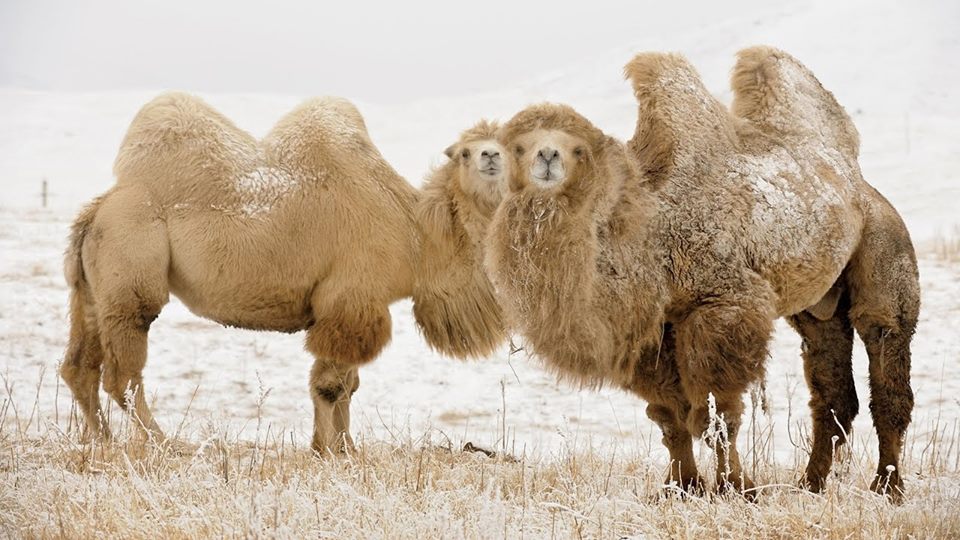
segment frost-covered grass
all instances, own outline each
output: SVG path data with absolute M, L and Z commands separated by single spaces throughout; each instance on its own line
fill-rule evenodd
M 955 226 L 950 233 L 938 233 L 934 235 L 930 249 L 934 257 L 942 261 L 953 262 L 960 262 L 960 226 Z
M 759 501 L 751 504 L 738 496 L 687 496 L 662 486 L 666 462 L 649 457 L 646 440 L 625 449 L 604 450 L 575 442 L 551 453 L 531 455 L 502 443 L 496 451 L 468 449 L 434 429 L 415 437 L 399 435 L 392 440 L 361 439 L 355 452 L 342 456 L 317 457 L 294 431 L 258 422 L 252 440 L 239 439 L 225 426 L 209 421 L 197 433 L 183 434 L 200 448 L 181 454 L 143 442 L 122 415 L 111 419 L 118 434 L 113 443 L 82 444 L 76 434 L 75 414 L 54 423 L 35 414 L 37 409 L 17 410 L 8 390 L 0 408 L 0 535 L 15 537 L 152 537 L 489 538 L 799 538 L 939 538 L 960 536 L 960 442 L 957 419 L 935 418 L 910 430 L 906 447 L 907 501 L 899 507 L 866 490 L 874 467 L 870 451 L 855 439 L 850 450 L 841 452 L 826 493 L 816 496 L 795 486 L 801 469 L 774 464 L 764 449 L 769 443 L 770 432 L 746 433 L 747 465 L 763 490 Z M 803 445 L 797 445 L 795 463 L 803 462 Z

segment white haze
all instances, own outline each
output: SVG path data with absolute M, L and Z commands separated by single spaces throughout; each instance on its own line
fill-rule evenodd
M 699 28 L 706 33 L 717 18 L 753 12 L 770 13 L 783 7 L 774 3 L 746 0 L 729 3 L 706 3 L 695 8 L 672 3 L 620 0 L 596 2 L 516 2 L 509 0 L 458 3 L 436 0 L 413 2 L 316 2 L 285 0 L 270 2 L 168 0 L 79 2 L 50 0 L 3 0 L 0 4 L 0 86 L 59 91 L 89 91 L 175 88 L 205 92 L 307 94 L 338 94 L 360 100 L 386 103 L 499 90 L 542 73 L 583 61 L 651 34 L 662 37 Z M 660 40 L 663 47 L 671 47 L 670 39 Z

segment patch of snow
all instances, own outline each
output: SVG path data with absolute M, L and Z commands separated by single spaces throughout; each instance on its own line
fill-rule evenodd
M 396 170 L 415 184 L 442 156 L 441 152 L 480 117 L 506 119 L 529 103 L 548 100 L 570 103 L 607 132 L 626 140 L 633 132 L 638 108 L 620 70 L 635 52 L 646 50 L 676 50 L 685 54 L 703 75 L 707 88 L 729 101 L 727 77 L 737 49 L 762 42 L 784 48 L 807 65 L 850 113 L 862 136 L 862 172 L 901 212 L 918 244 L 956 225 L 960 198 L 960 107 L 952 89 L 960 87 L 960 44 L 944 3 L 927 0 L 907 3 L 859 0 L 841 3 L 820 1 L 774 5 L 764 16 L 732 13 L 709 28 L 694 28 L 689 33 L 644 35 L 607 55 L 498 93 L 413 102 L 395 106 L 359 103 L 374 143 Z M 89 94 L 43 93 L 0 88 L 0 254 L 0 371 L 9 383 L 20 414 L 28 416 L 36 395 L 39 419 L 64 422 L 71 409 L 69 391 L 54 375 L 67 339 L 67 293 L 60 267 L 70 223 L 80 206 L 113 185 L 111 166 L 124 131 L 140 106 L 154 96 L 147 92 Z M 646 419 L 643 400 L 614 389 L 580 390 L 557 382 L 536 362 L 508 353 L 506 346 L 486 359 L 469 363 L 445 359 L 429 350 L 415 329 L 409 301 L 392 306 L 393 340 L 378 360 L 361 369 L 361 386 L 354 401 L 354 422 L 366 435 L 389 441 L 398 431 L 417 434 L 430 426 L 453 438 L 492 445 L 505 436 L 515 449 L 561 449 L 575 439 L 607 447 L 631 447 L 664 458 L 658 429 Z M 173 299 L 152 327 L 145 381 L 158 421 L 170 432 L 177 426 L 197 387 L 191 417 L 226 420 L 244 437 L 250 437 L 259 417 L 267 425 L 290 429 L 301 441 L 308 440 L 313 415 L 306 382 L 312 361 L 303 348 L 303 336 L 226 329 L 195 316 Z M 960 417 L 960 334 L 960 268 L 926 258 L 920 260 L 923 304 L 913 350 L 914 432 L 930 431 L 929 419 Z M 758 412 L 760 430 L 772 428 L 772 449 L 781 460 L 794 459 L 800 426 L 810 426 L 799 338 L 783 322 L 778 322 L 768 365 L 769 417 Z M 206 100 L 255 136 L 262 136 L 302 98 L 287 96 L 204 95 Z M 234 180 L 239 196 L 250 195 L 252 204 L 241 211 L 266 216 L 279 195 L 295 188 L 297 179 L 251 166 Z M 867 358 L 858 342 L 853 358 L 861 411 L 855 423 L 855 441 L 877 451 L 868 410 Z M 796 202 L 767 170 L 776 164 L 757 163 L 757 197 L 788 208 Z M 41 180 L 49 181 L 50 208 L 40 209 Z M 271 392 L 259 407 L 256 392 L 261 382 Z
M 276 203 L 299 188 L 300 183 L 293 173 L 281 169 L 277 167 L 261 165 L 246 173 L 235 177 L 233 184 L 240 201 L 239 211 L 246 217 L 261 217 L 269 212 Z

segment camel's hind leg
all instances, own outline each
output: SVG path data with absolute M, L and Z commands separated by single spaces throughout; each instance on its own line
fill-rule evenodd
M 147 354 L 147 332 L 150 323 L 159 313 L 159 306 L 112 314 L 108 314 L 101 318 L 103 347 L 104 351 L 103 384 L 105 391 L 119 404 L 122 409 L 132 414 L 135 421 L 150 439 L 158 443 L 165 441 L 165 436 L 150 411 L 146 399 L 146 393 L 143 383 L 142 371 L 145 366 Z
M 163 442 L 165 438 L 147 405 L 142 373 L 147 357 L 147 339 L 149 327 L 169 298 L 168 287 L 169 243 L 163 222 L 151 216 L 143 195 L 134 188 L 111 193 L 98 211 L 97 218 L 83 246 L 83 263 L 96 308 L 101 347 L 103 352 L 102 383 L 105 390 L 123 409 L 131 413 L 139 427 L 156 442 Z
M 853 377 L 852 366 L 853 329 L 849 319 L 849 295 L 844 291 L 831 319 L 821 320 L 806 311 L 790 317 L 788 321 L 803 339 L 802 351 L 806 378 L 811 394 L 810 405 L 813 422 L 813 448 L 805 473 L 806 484 L 811 491 L 818 492 L 822 491 L 833 461 L 835 450 L 845 443 L 859 406 Z
M 67 351 L 63 362 L 60 367 L 60 374 L 70 389 L 79 406 L 84 418 L 83 440 L 88 441 L 92 438 L 110 439 L 111 435 L 109 427 L 102 413 L 99 392 L 103 355 L 94 307 L 89 298 L 89 293 L 84 285 L 83 289 L 76 289 L 71 292 L 71 327 Z
M 916 259 L 907 231 L 899 221 L 888 216 L 881 227 L 877 218 L 866 229 L 860 245 L 851 261 L 848 281 L 851 289 L 851 319 L 867 350 L 869 361 L 870 408 L 879 441 L 879 459 L 877 473 L 870 487 L 877 492 L 889 494 L 896 502 L 903 497 L 903 487 L 900 459 L 904 435 L 911 419 L 914 400 L 910 382 L 911 353 L 910 344 L 918 320 L 920 296 Z

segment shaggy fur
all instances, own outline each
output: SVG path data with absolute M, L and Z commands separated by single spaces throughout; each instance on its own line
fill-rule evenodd
M 870 357 L 871 409 L 880 439 L 880 460 L 874 490 L 902 496 L 898 454 L 912 408 L 909 345 L 920 309 L 916 258 L 905 227 L 892 206 L 863 180 L 856 160 L 858 143 L 855 127 L 832 96 L 801 63 L 780 51 L 760 46 L 742 51 L 733 75 L 733 115 L 707 92 L 694 69 L 678 54 L 640 54 L 625 67 L 639 104 L 638 129 L 626 148 L 600 132 L 568 107 L 542 104 L 519 113 L 504 128 L 503 143 L 516 156 L 509 191 L 491 222 L 485 263 L 510 321 L 523 335 L 530 347 L 561 375 L 590 384 L 612 382 L 649 400 L 648 416 L 661 426 L 672 460 L 671 477 L 690 487 L 701 484 L 693 459 L 691 438 L 708 431 L 718 442 L 718 485 L 750 491 L 753 484 L 742 472 L 736 442 L 746 388 L 762 378 L 774 319 L 785 316 L 804 338 L 804 357 L 814 419 L 814 449 L 805 478 L 811 489 L 820 490 L 832 462 L 832 437 L 842 443 L 858 406 L 850 366 L 853 327 L 862 336 Z M 553 153 L 557 142 L 567 175 L 549 186 L 530 178 L 536 162 Z M 713 424 L 708 413 L 711 394 L 722 422 Z
M 259 142 L 200 100 L 180 93 L 162 95 L 142 108 L 128 130 L 115 164 L 116 185 L 81 212 L 74 225 L 65 259 L 65 273 L 71 289 L 71 336 L 61 373 L 84 411 L 89 434 L 110 435 L 101 421 L 97 391 L 99 383 L 122 407 L 133 402 L 135 415 L 151 437 L 164 439 L 147 406 L 142 378 L 147 352 L 147 331 L 173 293 L 198 315 L 235 327 L 288 332 L 306 330 L 306 349 L 317 358 L 310 375 L 310 393 L 315 407 L 314 448 L 321 452 L 350 445 L 348 405 L 359 384 L 357 366 L 376 358 L 391 337 L 390 303 L 413 294 L 422 310 L 436 309 L 435 320 L 422 328 L 431 343 L 449 353 L 461 355 L 487 352 L 502 334 L 490 291 L 476 291 L 487 283 L 466 283 L 476 304 L 465 307 L 451 301 L 432 309 L 437 289 L 453 296 L 464 282 L 455 271 L 446 282 L 444 269 L 423 268 L 434 261 L 419 256 L 423 240 L 414 207 L 427 214 L 431 203 L 419 200 L 419 193 L 391 169 L 368 137 L 362 116 L 350 102 L 332 97 L 309 100 L 286 116 Z M 444 263 L 461 270 L 475 264 L 475 257 L 455 250 Z M 416 283 L 419 272 L 430 274 L 430 283 Z M 469 209 L 456 217 L 469 220 Z
M 426 180 L 417 209 L 417 217 L 423 229 L 420 272 L 415 289 L 414 315 L 430 346 L 441 351 L 459 356 L 486 356 L 505 339 L 503 316 L 490 283 L 482 269 L 482 241 L 491 216 L 502 196 L 505 172 L 502 148 L 496 138 L 499 125 L 482 121 L 461 135 L 460 140 L 445 151 L 450 160 L 432 172 Z M 495 155 L 495 174 L 485 174 L 479 170 L 480 163 L 490 164 L 486 157 Z

